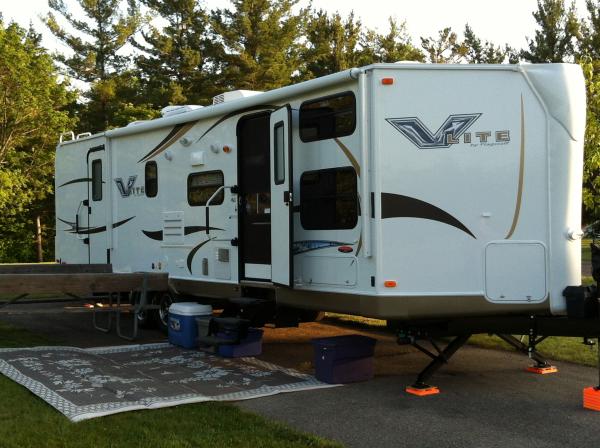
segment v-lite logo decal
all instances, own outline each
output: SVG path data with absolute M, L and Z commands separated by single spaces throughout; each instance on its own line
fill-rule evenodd
M 440 127 L 434 135 L 429 128 L 417 117 L 395 118 L 385 119 L 414 144 L 421 149 L 436 148 L 448 148 L 453 144 L 459 143 L 459 139 L 482 114 L 481 113 L 461 114 L 450 115 Z
M 137 179 L 137 175 L 132 175 L 128 177 L 127 185 L 125 185 L 122 178 L 115 178 L 115 182 L 120 193 L 123 198 L 129 197 L 133 194 L 138 195 L 144 194 L 144 187 L 134 187 L 136 179 Z

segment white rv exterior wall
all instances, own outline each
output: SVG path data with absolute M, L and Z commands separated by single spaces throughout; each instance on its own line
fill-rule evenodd
M 547 79 L 555 82 L 553 93 L 537 91 L 527 77 L 529 66 L 511 70 L 507 67 L 470 67 L 461 71 L 455 67 L 403 71 L 384 69 L 374 71 L 372 76 L 373 104 L 382 106 L 373 108 L 373 133 L 377 157 L 376 197 L 385 192 L 408 196 L 438 207 L 464 225 L 473 235 L 453 226 L 435 220 L 401 217 L 381 220 L 381 234 L 376 246 L 380 256 L 377 275 L 378 294 L 393 296 L 453 297 L 484 296 L 489 300 L 505 304 L 544 302 L 549 296 L 552 313 L 565 312 L 563 290 L 567 285 L 580 285 L 580 241 L 567 239 L 568 229 L 579 230 L 580 224 L 582 149 L 584 116 L 583 81 L 580 70 L 571 66 L 532 66 Z M 469 145 L 463 139 L 447 148 L 420 149 L 387 122 L 386 118 L 417 117 L 434 133 L 451 114 L 482 113 L 470 129 L 472 141 Z M 494 140 L 494 132 L 510 130 L 510 142 L 497 144 Z M 491 283 L 505 285 L 501 299 L 489 297 Z M 491 131 L 490 144 L 481 144 L 474 134 L 480 131 Z M 562 123 L 553 118 L 548 111 L 553 105 L 562 108 Z M 498 245 L 506 248 L 501 260 L 489 259 Z M 526 246 L 531 248 L 526 255 L 537 262 L 534 267 L 518 254 Z M 394 77 L 394 85 L 386 86 L 379 81 L 385 77 Z M 385 280 L 396 280 L 397 288 L 384 288 Z M 568 123 L 575 123 L 573 136 L 566 131 Z M 492 264 L 500 269 L 490 273 Z M 523 108 L 523 129 L 521 122 L 521 103 Z

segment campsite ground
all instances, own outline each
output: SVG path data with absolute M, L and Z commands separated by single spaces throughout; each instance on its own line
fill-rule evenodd
M 466 347 L 433 377 L 442 394 L 418 399 L 403 392 L 403 388 L 414 380 L 416 373 L 428 362 L 425 357 L 411 348 L 397 345 L 393 336 L 375 327 L 368 327 L 360 323 L 331 320 L 321 323 L 304 324 L 298 329 L 268 329 L 265 334 L 262 359 L 307 372 L 312 370 L 311 338 L 350 333 L 368 334 L 378 339 L 375 361 L 376 375 L 375 380 L 336 388 L 279 395 L 240 402 L 236 406 L 224 404 L 198 404 L 160 410 L 132 412 L 73 424 L 40 400 L 5 378 L 0 377 L 0 438 L 5 446 L 39 446 L 39 440 L 46 440 L 45 446 L 147 446 L 151 447 L 208 446 L 335 446 L 336 442 L 349 446 L 439 447 L 518 446 L 592 446 L 597 437 L 596 423 L 599 414 L 581 408 L 581 389 L 597 382 L 597 372 L 593 368 L 562 362 L 558 363 L 559 375 L 539 376 L 524 372 L 528 358 L 509 351 L 488 350 L 471 346 Z M 51 343 L 81 346 L 104 346 L 124 342 L 113 335 L 96 332 L 91 327 L 91 316 L 85 310 L 57 313 L 66 303 L 17 305 L 0 313 L 0 346 L 19 346 Z M 145 331 L 141 343 L 162 340 L 161 333 Z M 24 329 L 19 331 L 6 330 L 7 323 Z M 316 438 L 305 433 L 311 433 L 326 439 Z M 580 345 L 580 351 L 592 350 Z

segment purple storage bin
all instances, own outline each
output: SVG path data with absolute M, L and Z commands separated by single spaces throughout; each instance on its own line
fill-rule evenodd
M 333 384 L 347 383 L 370 380 L 374 374 L 373 357 L 376 340 L 369 337 L 358 335 L 348 335 L 335 337 L 316 339 L 312 341 L 314 349 L 314 356 L 315 376 L 320 381 Z
M 220 356 L 233 358 L 240 357 L 246 357 L 257 356 L 262 353 L 262 340 L 263 330 L 249 327 L 247 335 L 239 344 L 233 345 L 219 345 L 217 352 Z M 231 339 L 235 339 L 237 335 L 226 333 L 218 333 L 217 336 L 222 338 Z

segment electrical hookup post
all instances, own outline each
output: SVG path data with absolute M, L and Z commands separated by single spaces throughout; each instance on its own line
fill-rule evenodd
M 600 244 L 598 241 L 594 240 L 591 244 L 592 275 L 596 285 L 589 288 L 590 293 L 595 298 L 594 302 L 598 309 L 599 326 L 600 324 Z M 583 391 L 583 404 L 584 408 L 593 410 L 600 411 L 600 335 L 597 340 L 598 360 L 598 374 L 599 376 L 597 385 L 585 388 Z

